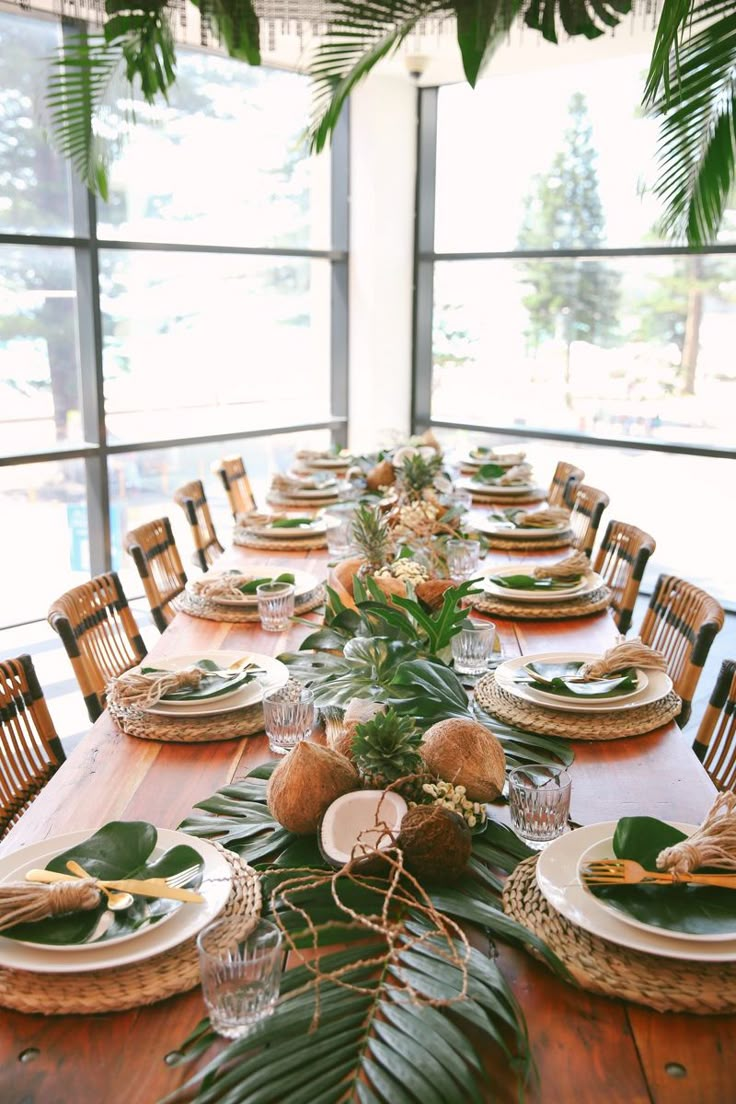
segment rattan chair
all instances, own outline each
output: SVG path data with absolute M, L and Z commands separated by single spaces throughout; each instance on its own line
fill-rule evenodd
M 11 827 L 64 761 L 65 755 L 51 719 L 30 655 L 21 656 L 0 662 L 0 837 Z
M 553 476 L 548 495 L 548 503 L 552 506 L 558 506 L 572 508 L 574 503 L 576 487 L 583 481 L 585 474 L 583 470 L 567 462 L 558 462 Z
M 250 482 L 241 457 L 229 457 L 222 459 L 214 469 L 216 473 L 220 478 L 227 494 L 233 516 L 236 520 L 238 515 L 245 514 L 255 509 L 256 505 Z
M 175 541 L 169 519 L 165 517 L 147 523 L 127 533 L 124 542 L 125 549 L 131 555 L 142 581 L 154 621 L 159 631 L 163 632 L 174 617 L 175 610 L 171 603 L 185 588 L 187 579 Z
M 707 707 L 699 726 L 693 745 L 693 750 L 719 790 L 736 790 L 736 660 L 725 660 L 722 665 Z
M 183 485 L 174 493 L 174 500 L 183 510 L 190 526 L 195 547 L 192 562 L 203 571 L 207 571 L 217 555 L 224 551 L 217 537 L 202 482 L 196 480 Z
M 109 680 L 138 664 L 148 654 L 135 619 L 129 607 L 117 573 L 107 573 L 96 577 L 62 595 L 51 607 L 48 614 L 49 623 L 59 635 L 70 659 L 91 720 L 96 720 L 104 710 L 106 687 Z
M 609 496 L 604 492 L 596 488 L 583 484 L 576 484 L 574 492 L 574 501 L 571 516 L 570 525 L 574 534 L 574 540 L 575 546 L 590 558 L 602 516 L 610 501 Z
M 661 651 L 668 659 L 668 672 L 683 703 L 677 722 L 683 728 L 691 714 L 693 697 L 713 640 L 724 624 L 724 611 L 718 602 L 705 591 L 677 577 L 660 575 L 640 629 L 640 635 L 643 642 Z
M 640 528 L 613 519 L 608 525 L 594 561 L 594 571 L 600 575 L 612 593 L 611 607 L 614 613 L 614 620 L 620 632 L 625 634 L 631 626 L 635 604 L 646 565 L 656 546 L 654 538 Z

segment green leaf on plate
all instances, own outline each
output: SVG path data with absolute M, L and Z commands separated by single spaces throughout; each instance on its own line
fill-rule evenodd
M 566 590 L 576 587 L 582 578 L 580 574 L 564 579 L 540 579 L 529 575 L 520 574 L 516 575 L 497 575 L 491 576 L 491 580 L 497 585 L 505 588 L 519 590 L 523 589 L 534 590 Z
M 618 697 L 637 689 L 638 679 L 635 668 L 629 668 L 615 676 L 603 679 L 596 679 L 589 682 L 573 682 L 568 680 L 577 675 L 584 664 L 582 660 L 564 663 L 538 662 L 526 664 L 523 670 L 540 676 L 539 681 L 533 681 L 529 684 L 535 689 L 560 696 L 594 700 Z
M 244 594 L 255 594 L 258 586 L 268 583 L 279 582 L 294 584 L 296 579 L 293 573 L 286 572 L 275 577 L 264 577 L 251 580 L 237 588 Z
M 507 470 L 507 466 L 492 463 L 482 465 L 474 477 L 476 481 L 492 483 L 505 474 Z
M 276 520 L 271 523 L 271 528 L 295 528 L 312 525 L 314 520 L 312 517 L 290 517 L 292 518 L 287 518 Z

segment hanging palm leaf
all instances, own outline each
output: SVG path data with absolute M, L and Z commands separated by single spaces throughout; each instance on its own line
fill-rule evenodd
M 666 205 L 661 227 L 664 234 L 697 247 L 715 240 L 736 176 L 736 90 L 733 83 L 736 66 L 736 13 L 730 0 L 704 0 L 691 6 L 680 0 L 670 0 L 664 7 L 645 94 L 652 113 L 662 118 L 657 152 L 661 170 L 653 191 Z

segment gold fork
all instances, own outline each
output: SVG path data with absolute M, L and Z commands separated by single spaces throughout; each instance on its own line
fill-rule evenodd
M 690 874 L 677 875 L 671 872 L 657 871 L 649 871 L 633 860 L 618 860 L 613 859 L 592 861 L 585 866 L 581 873 L 586 885 L 607 885 L 648 883 L 653 884 L 690 884 L 714 886 L 736 889 L 736 875 Z

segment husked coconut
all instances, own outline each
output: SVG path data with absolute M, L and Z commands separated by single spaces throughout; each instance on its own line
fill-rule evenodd
M 415 589 L 417 598 L 432 611 L 439 609 L 442 605 L 445 592 L 456 584 L 451 580 L 433 579 L 424 581 L 418 584 Z
M 389 460 L 383 460 L 373 467 L 368 473 L 366 477 L 366 483 L 368 490 L 375 492 L 382 488 L 392 485 L 395 481 L 395 475 L 394 468 Z
M 345 794 L 334 801 L 325 812 L 320 829 L 320 847 L 325 858 L 336 867 L 341 867 L 352 860 L 369 860 L 378 852 L 386 851 L 395 846 L 402 821 L 407 813 L 407 803 L 397 792 L 380 790 L 364 790 Z
M 465 787 L 467 797 L 472 801 L 487 802 L 495 800 L 502 791 L 505 779 L 505 757 L 502 746 L 495 736 L 481 724 L 471 719 L 453 718 L 436 723 L 425 733 L 420 753 L 431 772 L 448 782 Z
M 338 797 L 360 786 L 358 771 L 348 759 L 331 749 L 302 740 L 277 766 L 270 778 L 267 789 L 267 805 L 273 817 L 289 831 L 302 835 L 316 832 L 326 809 Z
M 454 881 L 461 876 L 469 860 L 472 848 L 472 834 L 465 820 L 452 810 L 440 805 L 425 805 L 412 808 L 403 820 L 399 837 L 399 846 L 403 853 L 407 868 L 420 879 L 442 882 Z

